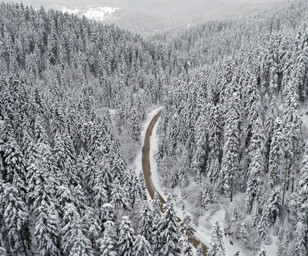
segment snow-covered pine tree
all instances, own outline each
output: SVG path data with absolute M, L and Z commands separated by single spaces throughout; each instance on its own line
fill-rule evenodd
M 151 206 L 152 206 L 152 219 L 153 217 L 152 226 L 151 243 L 154 255 L 159 255 L 161 247 L 162 247 L 161 236 L 160 224 L 162 220 L 161 211 L 160 207 L 161 203 L 159 199 L 159 196 L 157 192 L 155 192 L 154 195 Z
M 180 227 L 178 223 L 177 222 L 177 216 L 176 216 L 172 202 L 170 202 L 170 198 L 164 206 L 164 212 L 162 220 L 161 219 L 159 230 L 161 238 L 160 240 L 162 244 L 162 248 L 160 250 L 160 254 L 163 255 L 180 255 L 180 251 L 181 251 L 178 243 L 181 235 L 180 232 Z
M 239 114 L 234 106 L 236 103 L 234 102 L 230 107 L 227 117 L 225 128 L 225 132 L 224 136 L 225 140 L 223 150 L 223 154 L 221 171 L 221 175 L 220 179 L 221 179 L 222 188 L 226 197 L 232 202 L 233 198 L 234 188 L 234 177 L 237 173 L 239 164 L 239 128 L 238 130 L 239 124 Z
M 12 186 L 12 185 L 8 183 L 4 186 L 4 190 L 1 195 L 0 198 L 1 211 L 0 216 L 1 216 L 0 221 L 1 221 L 0 228 L 6 251 L 8 256 L 19 255 L 27 255 L 30 253 L 31 245 L 30 222 L 30 218 L 27 206 L 25 204 L 19 194 L 16 188 Z
M 98 244 L 98 240 L 101 233 L 101 225 L 99 225 L 99 215 L 90 207 L 86 209 L 85 214 L 82 219 L 83 230 L 85 231 L 85 236 L 89 238 L 91 242 L 93 248 L 95 252 L 99 251 Z
M 82 221 L 78 212 L 75 206 L 71 203 L 67 203 L 65 206 L 64 211 L 63 223 L 62 232 L 62 240 L 61 242 L 64 254 L 69 256 L 78 255 L 93 256 L 94 253 L 91 242 L 89 238 L 85 236 L 86 230 L 82 229 L 84 228 Z
M 150 243 L 141 235 L 137 235 L 137 236 L 134 242 L 132 251 L 132 255 L 137 256 L 152 255 L 153 253 Z
M 193 256 L 193 253 L 191 244 L 189 243 L 187 235 L 186 234 L 182 236 L 179 243 L 181 248 L 181 255 L 186 256 Z
M 109 203 L 104 204 L 101 208 L 101 217 L 100 215 L 103 225 L 106 221 L 110 221 L 114 222 L 115 220 L 115 210 L 113 205 Z
M 194 256 L 204 256 L 203 251 L 203 246 L 200 244 L 199 244 L 194 254 Z
M 217 183 L 219 180 L 220 161 L 221 153 L 221 138 L 222 132 L 219 113 L 219 109 L 217 106 L 213 105 L 209 105 L 207 108 L 209 112 L 208 115 L 207 125 L 208 129 L 209 147 L 210 150 L 209 155 L 208 165 L 207 169 L 209 181 L 213 184 L 213 183 Z
M 182 233 L 185 232 L 185 233 L 188 238 L 189 239 L 194 237 L 194 233 L 195 231 L 193 227 L 192 218 L 190 215 L 184 215 L 184 217 L 182 221 L 181 220 L 180 225 Z
M 281 176 L 281 163 L 283 155 L 283 151 L 281 146 L 283 143 L 283 135 L 282 122 L 280 118 L 278 116 L 275 121 L 273 135 L 271 141 L 270 147 L 269 162 L 268 170 L 270 175 L 270 181 L 271 187 L 274 187 L 281 182 L 282 177 Z
M 58 215 L 54 206 L 51 202 L 48 202 L 43 199 L 40 204 L 35 210 L 34 213 L 36 217 L 34 236 L 36 247 L 40 254 L 48 256 L 61 256 L 60 235 L 60 226 L 59 219 Z
M 258 256 L 267 256 L 266 250 L 265 249 L 261 249 L 258 253 Z
M 134 234 L 134 230 L 131 226 L 131 223 L 128 217 L 126 216 L 125 215 L 122 219 L 122 220 L 119 231 L 119 239 L 117 245 L 118 254 L 122 256 L 130 256 L 134 254 L 132 254 L 134 239 L 135 241 Z
M 297 207 L 298 221 L 296 227 L 296 235 L 295 250 L 298 255 L 304 255 L 308 254 L 308 207 L 307 203 L 308 193 L 308 142 L 306 139 L 304 152 L 303 157 L 301 164 L 300 178 L 299 185 L 297 189 L 298 190 Z
M 143 236 L 144 236 L 147 241 L 151 241 L 153 234 L 152 230 L 153 230 L 153 214 L 147 202 L 145 202 L 142 207 L 140 214 L 141 215 L 139 223 L 139 233 Z
M 112 221 L 108 221 L 104 223 L 105 231 L 104 229 L 104 234 L 102 239 L 100 239 L 100 255 L 103 256 L 117 256 L 118 254 L 117 247 L 116 249 L 117 240 L 115 228 L 114 224 Z
M 211 237 L 211 241 L 210 246 L 207 252 L 207 256 L 225 256 L 225 249 L 222 240 L 223 235 L 221 229 L 220 231 L 220 226 L 218 222 L 216 222 L 213 229 Z
M 265 160 L 264 149 L 265 139 L 263 134 L 264 134 L 262 122 L 260 116 L 258 116 L 255 121 L 252 128 L 252 134 L 248 153 L 250 160 L 248 167 L 249 172 L 248 181 L 246 192 L 246 210 L 249 214 L 256 199 L 257 201 L 260 195 L 260 187 L 262 183 L 262 178 L 264 171 L 264 164 Z
M 118 179 L 116 179 L 113 184 L 111 194 L 111 203 L 117 208 L 129 209 L 130 207 L 129 199 L 123 187 L 120 183 Z

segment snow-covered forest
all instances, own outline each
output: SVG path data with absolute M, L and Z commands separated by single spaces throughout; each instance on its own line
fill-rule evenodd
M 302 256 L 308 255 L 308 4 L 306 0 L 295 0 L 269 10 L 236 19 L 208 22 L 178 33 L 166 33 L 147 39 L 111 25 L 107 25 L 58 11 L 32 8 L 19 4 L 0 4 L 0 256 L 60 255 L 69 256 L 141 256 L 145 255 L 182 256 L 203 256 L 202 247 L 195 248 L 188 242 L 196 227 L 209 233 L 207 256 L 234 256 L 223 241 L 229 241 L 239 249 L 235 255 Z M 149 112 L 159 106 L 163 109 L 157 129 L 157 171 L 160 185 L 169 196 L 162 213 L 158 194 L 152 201 L 148 195 L 143 177 L 135 160 L 142 146 L 142 127 Z M 185 218 L 178 223 L 177 210 L 185 211 Z

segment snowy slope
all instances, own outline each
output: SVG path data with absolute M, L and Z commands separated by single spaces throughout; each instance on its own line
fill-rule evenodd
M 119 9 L 120 8 L 112 7 L 94 7 L 84 11 L 86 12 L 82 14 L 89 19 L 92 19 L 98 21 L 103 21 L 108 17 L 113 14 L 113 13 Z
M 58 9 L 63 12 L 68 12 L 66 13 L 75 15 L 79 16 L 83 16 L 83 14 L 86 18 L 98 21 L 104 21 L 109 17 L 115 12 L 118 10 L 119 10 L 119 8 L 113 7 L 104 7 L 100 6 L 88 8 L 89 9 L 81 10 L 76 8 L 72 9 L 64 6 L 58 6 Z

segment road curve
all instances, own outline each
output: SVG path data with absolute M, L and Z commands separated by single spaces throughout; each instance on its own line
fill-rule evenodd
M 150 140 L 152 133 L 153 129 L 161 115 L 162 111 L 161 109 L 153 118 L 150 123 L 146 131 L 143 148 L 142 149 L 142 166 L 146 187 L 151 198 L 153 199 L 155 191 L 158 193 L 160 201 L 160 206 L 162 212 L 163 210 L 163 206 L 166 202 L 162 196 L 160 194 L 155 188 L 152 181 L 151 176 L 150 155 Z M 188 241 L 196 248 L 201 243 L 203 247 L 203 254 L 206 255 L 207 247 L 206 245 L 196 238 L 192 238 Z M 178 222 L 182 222 L 180 218 L 178 218 Z

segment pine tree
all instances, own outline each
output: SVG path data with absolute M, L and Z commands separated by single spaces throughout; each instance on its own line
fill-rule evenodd
M 283 135 L 281 119 L 277 118 L 275 121 L 274 130 L 274 134 L 273 134 L 270 146 L 269 165 L 268 169 L 269 169 L 271 187 L 273 187 L 280 183 L 281 179 L 281 175 L 280 171 L 283 154 L 281 145 L 283 145 Z
M 194 254 L 194 256 L 204 256 L 203 252 L 203 248 L 202 244 L 199 244 Z
M 99 209 L 101 208 L 101 206 L 108 202 L 108 195 L 107 191 L 104 187 L 104 184 L 98 181 L 99 180 L 100 180 L 100 176 L 97 177 L 99 177 L 96 181 L 95 179 L 95 185 L 93 189 L 94 195 L 94 203 L 96 208 Z
M 188 238 L 185 234 L 181 239 L 179 243 L 181 248 L 181 255 L 186 256 L 193 256 L 192 247 L 188 240 Z
M 119 238 L 117 246 L 119 255 L 124 256 L 129 256 L 133 255 L 132 252 L 134 240 L 134 231 L 132 227 L 131 229 L 131 223 L 128 217 L 124 216 L 121 223 L 120 228 Z
M 258 116 L 252 128 L 252 135 L 248 155 L 251 160 L 248 167 L 249 174 L 248 178 L 248 182 L 246 192 L 246 210 L 249 214 L 251 212 L 253 204 L 260 194 L 260 187 L 262 184 L 262 176 L 264 172 L 264 164 L 265 160 L 264 151 L 264 146 L 265 140 L 263 134 L 262 122 Z
M 173 205 L 170 201 L 171 200 L 167 200 L 167 202 L 164 206 L 164 214 L 162 219 L 160 225 L 159 229 L 161 238 L 162 245 L 162 249 L 160 251 L 161 255 L 180 255 L 180 248 L 178 244 L 178 243 L 180 236 L 180 228 L 178 223 L 177 222 L 177 217 L 174 210 Z
M 102 223 L 105 223 L 107 221 L 115 221 L 115 210 L 113 205 L 109 203 L 104 204 L 101 208 L 101 215 Z
M 223 153 L 221 174 L 221 178 L 222 188 L 226 197 L 232 202 L 233 198 L 234 188 L 234 179 L 233 177 L 237 175 L 238 168 L 239 164 L 239 128 L 238 130 L 239 124 L 239 114 L 235 108 L 236 103 L 234 102 L 231 106 L 227 118 L 225 128 L 225 135 L 224 133 L 225 140 L 223 149 Z M 235 101 L 235 96 L 234 99 Z
M 270 225 L 273 225 L 276 221 L 276 219 L 280 216 L 281 208 L 281 194 L 279 190 L 280 189 L 275 189 L 270 195 L 266 203 L 266 212 L 268 220 Z
M 245 245 L 246 247 L 248 243 L 249 234 L 247 228 L 246 223 L 247 222 L 243 221 L 241 226 L 240 229 L 240 236 Z
M 72 203 L 67 203 L 64 209 L 64 215 L 63 222 L 64 224 L 62 228 L 62 246 L 65 255 L 73 256 L 76 255 L 81 255 L 92 256 L 94 255 L 93 250 L 91 246 L 91 241 L 85 236 L 85 232 L 86 232 L 83 228 L 82 221 L 78 212 L 76 208 Z
M 0 197 L 1 201 L 1 207 L 2 211 L 0 215 L 3 218 L 0 218 L 1 222 L 1 232 L 6 250 L 8 256 L 19 255 L 27 255 L 30 253 L 31 241 L 30 226 L 29 213 L 27 207 L 21 198 L 16 188 L 9 184 L 5 184 L 3 193 Z
M 22 194 L 21 195 L 24 199 L 25 195 L 26 177 L 24 157 L 20 148 L 15 139 L 10 137 L 6 142 L 0 145 L 0 150 L 3 160 L 2 160 L 5 167 L 2 171 L 1 175 L 4 180 L 5 181 L 15 185 Z
M 61 255 L 60 245 L 60 241 L 59 218 L 55 209 L 54 205 L 50 204 L 44 200 L 43 200 L 38 208 L 35 209 L 35 213 L 36 219 L 34 236 L 37 249 L 38 249 L 41 255 L 52 256 L 56 256 Z
M 210 149 L 208 166 L 207 168 L 209 181 L 212 183 L 217 182 L 219 178 L 220 163 L 221 151 L 221 137 L 222 131 L 220 121 L 219 110 L 217 106 L 211 106 L 213 105 L 209 106 L 208 105 L 209 112 L 208 121 L 207 119 L 208 125 L 208 129 L 209 147 Z
M 99 236 L 101 232 L 101 227 L 99 224 L 99 219 L 98 221 L 99 216 L 96 214 L 92 208 L 87 208 L 85 212 L 85 214 L 82 219 L 83 230 L 86 232 L 86 238 L 87 236 L 90 240 L 93 248 L 95 252 L 98 251 L 98 246 L 97 241 L 98 243 Z
M 137 236 L 133 245 L 132 254 L 132 255 L 137 256 L 152 255 L 152 251 L 151 246 L 147 240 L 141 235 L 137 235 Z
M 182 221 L 181 220 L 180 225 L 182 233 L 185 232 L 185 234 L 188 238 L 189 239 L 194 237 L 194 233 L 195 231 L 193 227 L 192 221 L 192 217 L 189 215 L 184 215 L 184 217 Z
M 128 197 L 127 196 L 123 188 L 120 184 L 118 180 L 117 180 L 113 183 L 113 187 L 111 193 L 112 204 L 116 207 L 120 207 L 124 209 L 129 209 Z
M 214 226 L 214 228 L 212 232 L 211 241 L 210 246 L 207 252 L 207 256 L 225 256 L 225 250 L 223 245 L 222 238 L 223 237 L 222 232 L 220 229 L 219 223 L 217 221 Z
M 262 214 L 260 221 L 257 228 L 258 228 L 259 236 L 262 240 L 266 240 L 268 237 L 268 229 L 270 225 L 269 222 L 268 218 L 267 213 L 263 211 Z
M 153 252 L 156 255 L 160 253 L 160 250 L 162 246 L 161 237 L 160 222 L 161 224 L 162 219 L 160 206 L 161 204 L 158 193 L 156 192 L 155 191 L 154 197 L 152 201 L 152 217 L 153 215 L 151 241 Z
M 308 206 L 307 204 L 308 190 L 307 186 L 308 182 L 308 141 L 306 140 L 305 148 L 303 157 L 301 165 L 301 174 L 298 189 L 297 207 L 298 221 L 296 227 L 296 233 L 295 250 L 298 255 L 306 255 L 308 252 Z
M 117 244 L 115 231 L 114 228 L 114 224 L 112 221 L 108 221 L 104 223 L 104 226 L 105 228 L 103 237 L 100 242 L 100 255 L 103 256 L 117 256 L 118 254 L 117 250 L 116 249 L 116 244 Z
M 139 142 L 141 133 L 140 131 L 139 124 L 140 120 L 139 122 L 139 117 L 136 110 L 134 108 L 131 115 L 131 122 L 130 127 L 132 139 L 137 142 Z
M 258 256 L 267 256 L 267 254 L 265 250 L 266 249 L 262 249 L 258 252 Z
M 151 241 L 153 234 L 152 235 L 153 227 L 153 219 L 152 212 L 147 202 L 145 202 L 142 207 L 141 213 L 140 211 L 141 217 L 139 223 L 139 233 L 143 236 L 144 236 L 147 241 Z
M 62 219 L 64 215 L 64 207 L 67 205 L 65 204 L 71 203 L 75 200 L 74 199 L 71 193 L 71 192 L 68 187 L 64 185 L 59 185 L 61 186 L 57 186 L 56 196 L 59 208 L 58 210 L 60 218 Z

